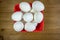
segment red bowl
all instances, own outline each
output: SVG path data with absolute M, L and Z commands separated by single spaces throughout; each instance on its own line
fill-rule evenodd
M 41 32 L 44 28 L 44 18 L 41 23 L 38 24 L 36 30 L 32 31 L 35 32 Z M 14 7 L 14 12 L 19 11 L 21 11 L 20 7 L 19 9 L 19 4 L 16 4 Z M 27 32 L 27 31 L 23 29 L 21 32 Z M 44 15 L 44 11 L 40 11 L 43 13 Z M 32 6 L 32 4 L 30 3 L 31 8 Z M 16 22 L 15 20 L 14 23 Z

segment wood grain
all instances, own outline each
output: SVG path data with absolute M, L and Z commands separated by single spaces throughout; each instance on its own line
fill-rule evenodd
M 60 40 L 60 0 L 40 0 L 44 3 L 45 7 L 45 11 L 44 14 L 45 19 L 44 17 L 45 23 L 44 30 L 41 32 L 36 32 L 38 33 L 34 32 L 30 32 L 32 33 L 26 32 L 15 32 L 13 28 L 13 22 L 11 18 L 11 16 L 13 12 L 13 8 L 15 4 L 22 2 L 23 1 L 22 0 L 0 0 L 0 40 Z M 30 0 L 23 0 L 24 1 L 31 2 L 33 2 L 33 0 L 28 1 Z

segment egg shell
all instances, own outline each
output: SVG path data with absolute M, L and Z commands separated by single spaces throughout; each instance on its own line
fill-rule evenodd
M 22 31 L 24 27 L 24 24 L 21 22 L 15 22 L 13 26 L 13 29 L 18 32 Z

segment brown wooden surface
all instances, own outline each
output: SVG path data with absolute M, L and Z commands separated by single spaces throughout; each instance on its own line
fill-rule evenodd
M 60 0 L 40 0 L 44 3 L 45 7 L 45 14 L 44 12 L 45 17 L 44 15 L 45 19 L 44 17 L 45 23 L 44 30 L 41 32 L 36 32 L 38 33 L 32 32 L 31 33 L 27 32 L 23 33 L 25 32 L 15 32 L 13 29 L 13 21 L 11 20 L 11 16 L 13 12 L 13 8 L 15 4 L 19 3 L 23 0 L 0 0 L 0 40 L 60 40 Z M 30 0 L 26 0 L 24 1 L 30 2 L 34 1 L 32 0 L 28 1 Z

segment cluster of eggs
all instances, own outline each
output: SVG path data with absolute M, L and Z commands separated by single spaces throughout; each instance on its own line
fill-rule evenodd
M 16 21 L 13 26 L 14 30 L 18 32 L 22 31 L 23 29 L 29 32 L 33 32 L 36 28 L 38 23 L 42 23 L 41 22 L 43 19 L 43 14 L 44 13 L 40 12 L 44 10 L 44 6 L 42 2 L 38 1 L 34 1 L 32 4 L 32 8 L 28 2 L 21 2 L 19 5 L 19 9 L 20 7 L 21 11 L 14 12 L 11 17 L 13 21 Z

